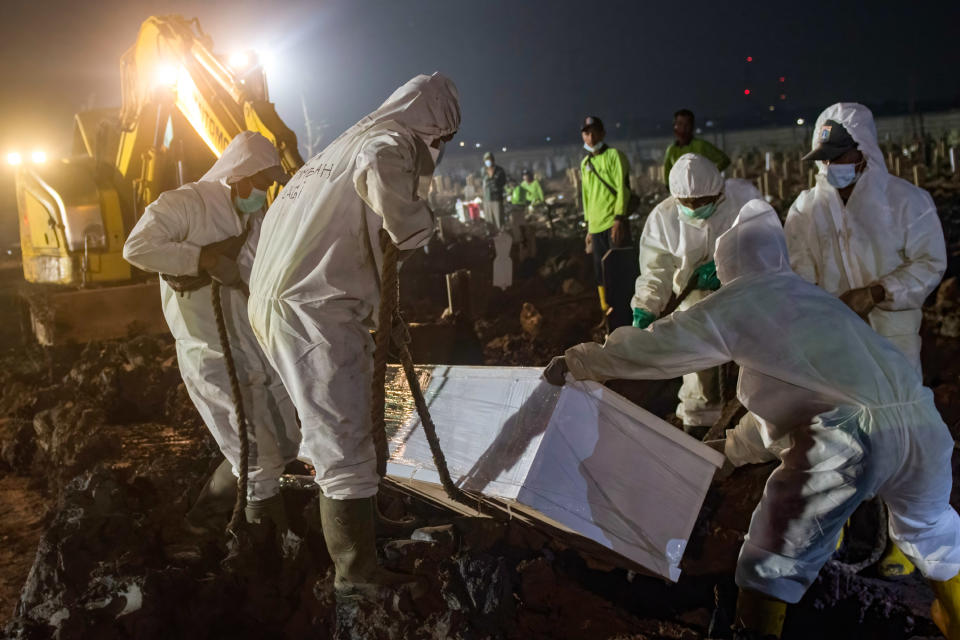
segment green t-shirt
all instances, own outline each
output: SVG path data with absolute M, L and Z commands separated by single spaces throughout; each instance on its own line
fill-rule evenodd
M 600 233 L 612 227 L 616 216 L 625 214 L 630 195 L 628 186 L 629 162 L 623 153 L 615 149 L 605 146 L 602 152 L 596 155 L 586 156 L 581 163 L 582 191 L 584 214 L 589 233 Z M 616 196 L 599 180 L 598 175 L 611 187 L 617 191 Z M 587 162 L 588 158 L 596 174 L 590 170 Z
M 717 167 L 719 171 L 722 171 L 730 165 L 730 159 L 724 152 L 705 140 L 698 138 L 693 138 L 689 144 L 685 146 L 679 146 L 675 143 L 670 145 L 666 151 L 664 161 L 664 171 L 663 178 L 665 183 L 669 186 L 669 173 L 676 161 L 683 155 L 689 153 L 693 153 L 705 157 L 713 162 Z
M 528 183 L 522 180 L 513 191 L 512 200 L 513 204 L 524 205 L 536 204 L 544 201 L 544 195 L 541 187 L 538 181 L 534 180 Z

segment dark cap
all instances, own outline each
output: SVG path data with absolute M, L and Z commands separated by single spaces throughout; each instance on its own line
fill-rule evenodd
M 601 119 L 595 116 L 587 116 L 584 120 L 581 128 L 581 132 L 585 131 L 587 128 L 595 126 L 601 131 L 605 131 L 604 126 Z
M 483 154 L 483 158 L 484 160 L 489 159 L 494 159 L 492 152 L 488 151 Z
M 528 176 L 532 177 L 532 172 L 528 169 L 523 169 L 520 177 L 524 177 Z
M 817 133 L 817 146 L 802 158 L 806 161 L 813 160 L 832 160 L 852 149 L 858 148 L 857 144 L 842 124 L 833 120 L 826 120 Z

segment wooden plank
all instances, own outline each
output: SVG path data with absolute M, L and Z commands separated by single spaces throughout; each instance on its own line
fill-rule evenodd
M 436 507 L 464 517 L 482 519 L 492 519 L 535 529 L 550 539 L 555 546 L 574 550 L 595 565 L 622 568 L 653 577 L 664 578 L 625 557 L 574 531 L 539 512 L 516 501 L 485 496 L 481 494 L 471 493 L 482 505 L 482 511 L 475 510 L 450 499 L 439 485 L 427 482 L 388 476 L 382 481 L 392 488 Z

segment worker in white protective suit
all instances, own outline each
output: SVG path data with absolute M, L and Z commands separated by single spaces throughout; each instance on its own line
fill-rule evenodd
M 416 76 L 393 93 L 379 108 L 358 122 L 300 169 L 271 208 L 262 230 L 251 279 L 249 313 L 253 329 L 296 405 L 302 424 L 304 446 L 316 468 L 324 538 L 336 568 L 335 589 L 344 595 L 372 585 L 394 584 L 404 579 L 378 567 L 376 561 L 373 499 L 380 481 L 371 429 L 372 340 L 369 332 L 376 322 L 380 298 L 381 228 L 403 253 L 426 245 L 434 230 L 434 216 L 425 199 L 445 142 L 449 141 L 460 125 L 459 95 L 451 79 L 436 73 Z
M 838 102 L 821 113 L 814 128 L 813 151 L 804 158 L 816 160 L 819 170 L 814 188 L 802 192 L 791 207 L 784 226 L 793 269 L 806 280 L 813 282 L 840 298 L 894 344 L 920 369 L 922 303 L 940 281 L 946 268 L 946 249 L 941 225 L 932 197 L 924 190 L 888 173 L 879 143 L 872 114 L 864 105 Z
M 670 196 L 656 206 L 646 219 L 639 247 L 640 274 L 637 278 L 632 302 L 634 327 L 644 328 L 661 316 L 673 293 L 679 297 L 686 289 L 687 294 L 677 308 L 685 310 L 720 287 L 716 272 L 714 253 L 717 238 L 728 229 L 744 204 L 762 195 L 751 182 L 738 179 L 724 180 L 713 161 L 695 154 L 684 154 L 674 164 L 669 175 Z M 684 375 L 676 414 L 682 421 L 686 432 L 700 439 L 718 419 L 722 410 L 719 388 L 718 369 L 712 368 Z
M 877 334 L 837 298 L 797 276 L 790 268 L 782 227 L 773 209 L 760 199 L 746 204 L 731 229 L 719 238 L 715 256 L 722 288 L 695 306 L 654 323 L 646 331 L 626 326 L 613 332 L 603 346 L 593 343 L 577 345 L 552 361 L 543 374 L 549 381 L 562 384 L 567 371 L 576 379 L 652 379 L 672 377 L 734 360 L 741 368 L 737 395 L 754 416 L 728 431 L 724 451 L 737 464 L 767 456 L 766 446 L 777 452 L 782 464 L 769 477 L 739 556 L 736 578 L 740 591 L 735 622 L 743 637 L 779 637 L 787 604 L 799 601 L 833 551 L 844 523 L 861 502 L 876 494 L 885 500 L 890 509 L 890 536 L 931 582 L 937 596 L 933 617 L 949 637 L 960 639 L 960 518 L 950 505 L 952 439 L 917 371 L 892 343 Z
M 295 408 L 256 340 L 248 321 L 246 289 L 263 220 L 267 189 L 275 182 L 286 182 L 276 148 L 261 134 L 243 131 L 233 139 L 210 170 L 198 181 L 164 193 L 146 209 L 124 244 L 124 259 L 143 270 L 160 273 L 163 312 L 176 344 L 179 367 L 189 395 L 226 459 L 211 477 L 186 520 L 195 529 L 222 530 L 236 494 L 236 475 L 240 466 L 240 438 L 235 404 L 211 298 L 211 277 L 221 283 L 221 305 L 241 393 L 249 437 L 247 519 L 251 524 L 269 520 L 280 529 L 287 528 L 278 482 L 286 464 L 297 458 L 300 436 Z

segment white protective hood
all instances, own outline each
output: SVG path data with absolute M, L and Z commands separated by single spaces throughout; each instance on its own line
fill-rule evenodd
M 783 228 L 775 211 L 768 203 L 760 199 L 754 199 L 744 205 L 730 229 L 719 237 L 715 254 L 717 273 L 722 284 L 726 285 L 737 278 L 760 274 L 787 272 L 791 270 Z
M 453 81 L 438 71 L 429 76 L 422 74 L 416 76 L 394 91 L 377 109 L 366 116 L 345 132 L 329 146 L 333 147 L 342 139 L 356 136 L 362 132 L 384 122 L 391 121 L 397 122 L 415 134 L 428 146 L 438 138 L 453 134 L 459 129 L 461 119 L 459 93 Z
M 669 184 L 671 195 L 677 198 L 692 198 L 717 195 L 723 191 L 724 180 L 716 166 L 713 162 L 702 156 L 692 153 L 688 153 L 680 157 L 673 166 L 669 175 Z
M 279 156 L 275 146 L 261 134 L 250 131 L 242 131 L 230 142 L 221 155 L 208 172 L 201 177 L 197 182 L 217 182 L 222 181 L 229 184 L 254 175 L 265 169 L 280 166 Z
M 842 124 L 857 144 L 859 149 L 867 159 L 867 165 L 855 188 L 862 192 L 868 188 L 883 191 L 889 176 L 883 154 L 878 143 L 878 137 L 872 112 L 864 105 L 857 103 L 837 103 L 825 109 L 818 118 L 812 136 L 812 150 L 818 146 L 818 133 L 827 120 L 833 120 Z M 819 169 L 818 179 L 826 185 L 826 165 L 820 161 L 815 161 Z

